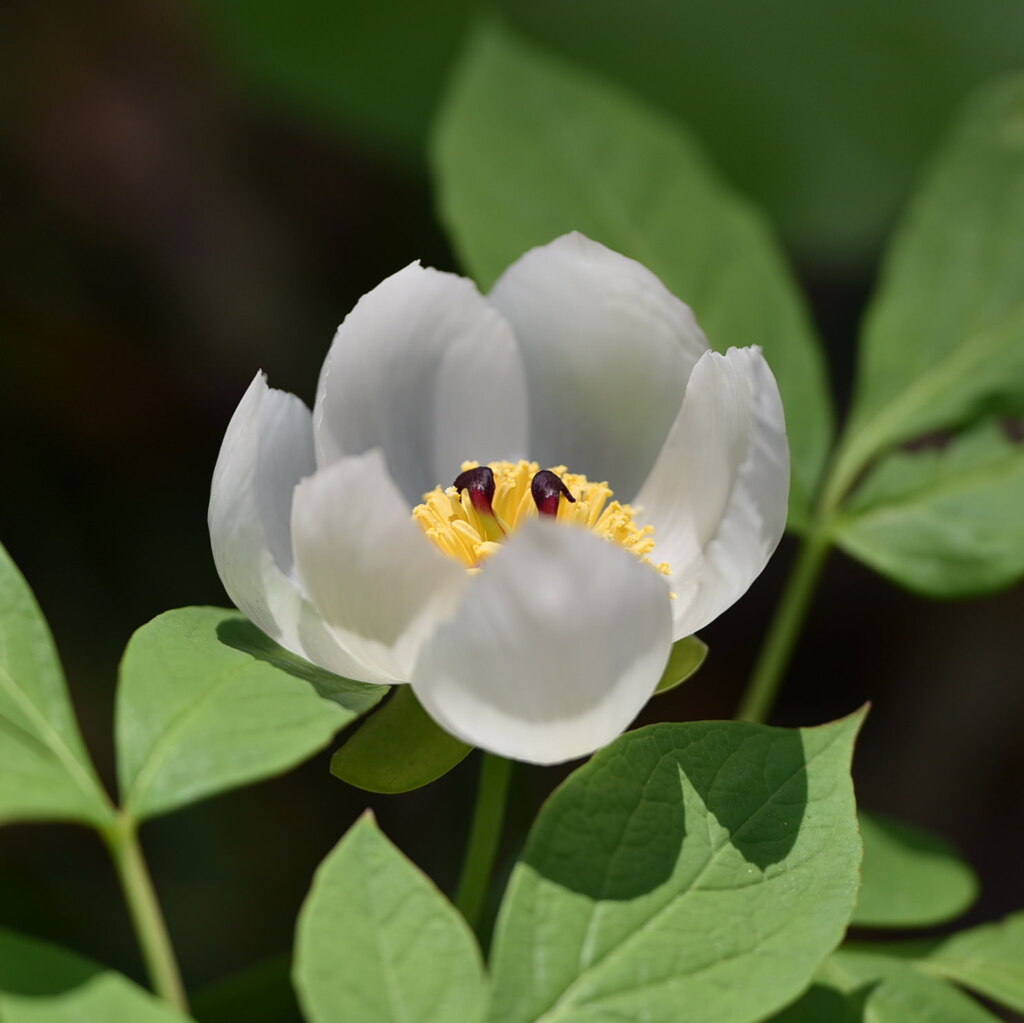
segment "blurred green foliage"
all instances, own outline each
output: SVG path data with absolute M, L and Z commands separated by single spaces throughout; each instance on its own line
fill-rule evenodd
M 205 0 L 202 8 L 231 62 L 271 101 L 286 104 L 409 160 L 421 160 L 427 131 L 448 67 L 473 16 L 496 7 L 510 24 L 546 46 L 595 69 L 685 121 L 701 137 L 726 177 L 765 207 L 793 246 L 814 257 L 841 264 L 864 260 L 883 236 L 919 165 L 959 100 L 978 82 L 1024 61 L 1024 7 L 1015 0 L 986 0 L 968 5 L 956 0 L 864 0 L 856 5 L 838 0 L 724 0 L 718 3 L 598 0 L 501 0 L 493 5 L 464 0 L 440 0 L 436 3 L 312 0 L 286 5 L 270 0 Z
M 209 558 L 203 511 L 222 428 L 257 364 L 289 390 L 313 379 L 334 325 L 363 291 L 414 256 L 447 268 L 451 257 L 433 221 L 426 181 L 426 142 L 452 69 L 483 6 L 468 0 L 380 3 L 364 0 L 207 0 L 196 5 L 111 3 L 100 7 L 15 0 L 0 11 L 5 87 L 0 162 L 6 232 L 0 252 L 0 420 L 5 478 L 2 530 L 55 626 L 90 750 L 108 784 L 114 777 L 109 715 L 116 655 L 133 628 L 168 605 L 224 600 Z M 840 357 L 880 244 L 956 105 L 977 82 L 1024 62 L 1024 5 L 1014 0 L 880 2 L 727 0 L 716 5 L 655 0 L 504 0 L 487 8 L 553 57 L 566 57 L 689 127 L 727 180 L 765 207 L 810 283 L 841 395 L 846 370 Z M 874 711 L 856 781 L 866 800 L 955 834 L 986 881 L 977 920 L 1021 904 L 1019 852 L 1003 838 L 1020 791 L 1018 593 L 954 608 L 925 606 L 839 558 L 825 581 L 804 658 L 796 663 L 780 719 L 803 722 L 836 716 L 872 690 L 886 695 Z M 377 800 L 337 783 L 323 758 L 299 773 L 147 824 L 153 866 L 192 982 L 285 947 L 309 872 L 367 801 L 376 804 L 388 835 L 443 885 L 452 883 L 472 781 L 462 768 L 420 793 Z M 3 922 L 59 939 L 140 975 L 124 919 L 108 910 L 114 891 L 108 864 L 73 829 L 8 828 L 0 886 Z M 992 421 L 941 450 L 893 452 L 855 496 L 858 526 L 842 538 L 864 561 L 910 585 L 905 565 L 889 569 L 869 552 L 903 550 L 909 538 L 936 549 L 913 515 L 886 536 L 901 509 L 932 515 L 921 494 L 942 503 L 967 460 L 981 489 L 967 504 L 989 508 L 984 486 L 1020 485 L 1019 443 Z M 707 631 L 715 652 L 696 682 L 663 697 L 658 717 L 726 716 L 776 593 L 785 551 L 726 622 Z M 876 973 L 874 980 L 822 982 L 811 994 L 826 1012 L 800 1019 L 840 1018 L 876 990 L 881 1005 L 894 985 Z M 551 774 L 525 774 L 518 792 L 519 831 L 551 785 Z M 984 522 L 974 539 L 1019 541 L 1019 521 Z M 1021 569 L 997 553 L 984 556 L 997 572 L 979 588 L 1007 584 Z M 276 961 L 269 988 L 284 985 L 284 968 Z M 261 1010 L 275 1004 L 256 984 Z M 913 505 L 886 496 L 915 493 Z M 917 485 L 932 470 L 936 487 Z

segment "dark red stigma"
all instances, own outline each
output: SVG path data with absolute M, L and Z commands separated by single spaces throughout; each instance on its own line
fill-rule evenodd
M 574 504 L 576 500 L 558 474 L 549 470 L 542 470 L 533 477 L 531 484 L 531 493 L 540 515 L 556 516 L 558 509 L 560 496 L 564 496 L 568 501 Z
M 454 480 L 453 485 L 460 493 L 464 490 L 469 491 L 471 501 L 475 509 L 479 512 L 493 516 L 492 503 L 495 491 L 495 484 L 493 471 L 487 465 L 462 471 Z

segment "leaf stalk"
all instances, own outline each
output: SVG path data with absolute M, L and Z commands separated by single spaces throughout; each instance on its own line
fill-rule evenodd
M 100 830 L 115 865 L 154 992 L 170 1005 L 187 1014 L 188 1002 L 180 971 L 138 836 L 138 823 L 130 813 L 121 809 L 111 825 Z
M 460 879 L 454 902 L 473 930 L 480 936 L 483 911 L 502 831 L 513 763 L 508 759 L 484 752 L 468 842 Z

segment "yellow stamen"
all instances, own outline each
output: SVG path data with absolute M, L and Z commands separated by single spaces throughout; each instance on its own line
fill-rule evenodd
M 488 462 L 494 474 L 495 489 L 491 504 L 493 516 L 474 507 L 469 489 L 437 488 L 424 496 L 424 502 L 412 510 L 413 518 L 442 552 L 460 561 L 469 569 L 478 569 L 484 560 L 499 549 L 502 541 L 528 519 L 537 517 L 538 511 L 531 493 L 531 482 L 541 468 L 536 462 L 515 462 Z M 648 557 L 655 545 L 652 525 L 640 527 L 635 523 L 635 508 L 611 499 L 614 493 L 605 482 L 592 483 L 583 474 L 568 473 L 563 465 L 551 468 L 562 480 L 576 500 L 560 499 L 556 517 L 559 522 L 578 525 L 625 548 L 664 575 L 671 575 L 669 564 L 652 562 Z M 478 462 L 463 462 L 462 471 L 480 467 Z

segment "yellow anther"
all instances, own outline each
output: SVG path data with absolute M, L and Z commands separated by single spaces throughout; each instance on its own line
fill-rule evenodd
M 503 540 L 528 519 L 536 517 L 538 513 L 530 485 L 541 467 L 535 462 L 489 462 L 495 486 L 489 514 L 475 506 L 468 489 L 438 487 L 424 496 L 424 502 L 413 509 L 412 515 L 433 543 L 443 552 L 473 570 L 499 549 Z M 564 466 L 554 466 L 550 470 L 558 475 L 575 499 L 574 503 L 564 498 L 559 501 L 556 515 L 557 521 L 582 527 L 627 549 L 662 574 L 671 575 L 671 570 L 666 563 L 655 564 L 647 557 L 654 548 L 653 527 L 636 525 L 634 507 L 611 500 L 613 492 L 605 482 L 592 483 L 583 474 L 569 473 Z M 480 467 L 478 462 L 464 462 L 462 472 Z

